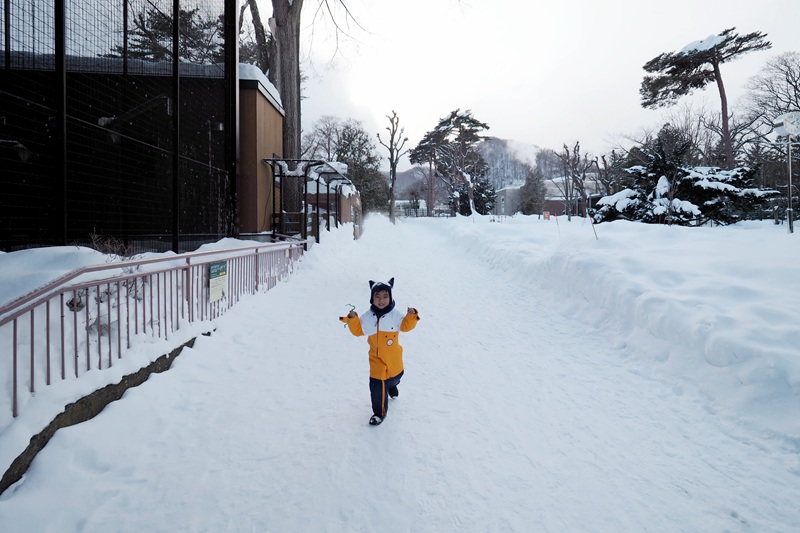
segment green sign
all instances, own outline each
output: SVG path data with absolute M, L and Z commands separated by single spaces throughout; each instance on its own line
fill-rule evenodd
M 217 261 L 209 264 L 209 301 L 212 302 L 222 299 L 227 295 L 227 261 Z

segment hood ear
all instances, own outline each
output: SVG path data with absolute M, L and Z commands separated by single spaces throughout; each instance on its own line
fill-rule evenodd
M 375 282 L 376 281 L 370 280 L 369 279 L 369 285 L 371 290 L 373 286 L 374 286 Z
M 394 282 L 394 278 L 392 278 L 388 281 L 388 285 L 392 288 L 393 288 Z

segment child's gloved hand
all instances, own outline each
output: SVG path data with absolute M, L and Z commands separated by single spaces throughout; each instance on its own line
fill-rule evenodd
M 407 310 L 407 314 L 413 315 L 418 314 L 418 311 L 415 309 L 417 308 L 409 307 Z
M 339 320 L 346 323 L 347 325 L 351 319 L 356 317 L 358 316 L 356 312 L 355 313 L 355 308 L 356 307 L 351 304 L 347 304 L 351 309 L 347 315 L 345 316 L 341 316 L 340 315 Z

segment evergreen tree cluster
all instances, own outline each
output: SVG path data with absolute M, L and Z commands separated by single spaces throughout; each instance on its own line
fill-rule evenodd
M 179 51 L 180 59 L 187 62 L 205 64 L 224 62 L 224 21 L 222 15 L 215 17 L 205 17 L 199 8 L 189 10 L 179 9 Z M 129 58 L 151 61 L 171 61 L 173 54 L 173 19 L 171 11 L 164 11 L 156 7 L 150 7 L 140 12 L 133 14 L 131 22 L 133 26 L 127 52 Z M 125 50 L 122 46 L 116 46 L 104 57 L 122 57 Z
M 543 212 L 547 191 L 545 186 L 541 168 L 538 165 L 530 170 L 524 184 L 521 188 L 519 211 L 525 215 L 538 214 Z
M 648 164 L 629 167 L 625 170 L 629 177 L 626 181 L 627 188 L 599 200 L 597 209 L 591 213 L 596 223 L 621 219 L 663 224 L 693 226 L 715 223 L 721 225 L 728 225 L 751 216 L 757 216 L 764 209 L 767 200 L 778 195 L 778 191 L 758 188 L 755 184 L 757 174 L 754 169 L 742 167 L 726 170 L 715 167 L 695 167 L 684 164 L 682 157 L 689 148 L 687 142 L 667 150 L 663 143 L 657 143 L 653 149 L 646 149 L 641 152 L 649 159 Z
M 471 215 L 474 211 L 480 214 L 489 214 L 494 206 L 495 188 L 486 178 L 489 167 L 478 149 L 478 145 L 484 138 L 479 134 L 483 131 L 489 129 L 488 125 L 476 119 L 469 110 L 462 112 L 456 109 L 441 119 L 435 128 L 427 133 L 416 147 L 409 152 L 409 159 L 414 164 L 425 164 L 434 170 L 438 179 L 447 186 L 451 208 L 463 215 Z
M 475 209 L 479 214 L 488 214 L 493 211 L 495 204 L 495 196 L 496 192 L 494 186 L 486 179 L 475 180 L 473 192 L 473 196 Z M 468 185 L 464 182 L 460 182 L 451 194 L 449 204 L 454 211 L 464 216 L 468 216 L 472 214 L 470 205 Z

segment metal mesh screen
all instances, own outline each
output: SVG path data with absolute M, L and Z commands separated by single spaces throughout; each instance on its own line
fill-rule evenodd
M 0 244 L 4 250 L 55 244 L 87 244 L 98 234 L 123 241 L 133 251 L 175 249 L 183 251 L 233 233 L 235 213 L 231 158 L 225 147 L 234 130 L 230 102 L 235 95 L 226 80 L 225 47 L 237 44 L 224 29 L 225 0 L 103 0 L 68 1 L 60 14 L 55 0 L 0 0 L 2 30 L 0 64 Z M 174 24 L 176 6 L 179 10 L 177 35 Z M 177 49 L 179 62 L 172 61 Z

